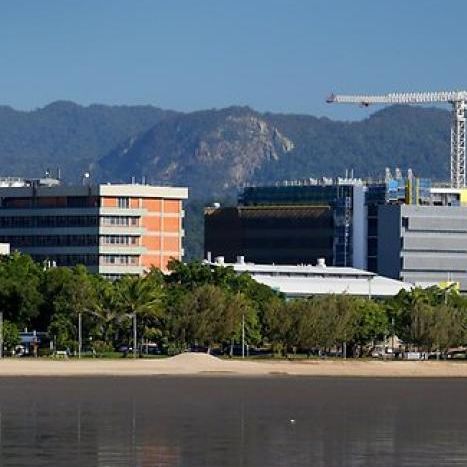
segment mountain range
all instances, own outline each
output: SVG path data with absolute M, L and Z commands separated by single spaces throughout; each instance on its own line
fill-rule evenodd
M 65 182 L 77 183 L 85 171 L 96 181 L 129 182 L 133 176 L 137 181 L 143 178 L 149 183 L 190 187 L 190 200 L 187 204 L 186 249 L 188 258 L 198 257 L 202 251 L 202 207 L 204 203 L 214 201 L 233 202 L 239 189 L 246 184 L 272 183 L 279 180 L 343 175 L 346 169 L 352 169 L 357 177 L 382 177 L 385 167 L 412 168 L 417 175 L 441 179 L 448 178 L 450 121 L 449 111 L 443 109 L 399 106 L 385 108 L 360 121 L 346 122 L 304 115 L 261 113 L 247 107 L 233 107 L 184 113 L 147 106 L 117 106 L 95 105 L 84 107 L 71 102 L 60 101 L 32 111 L 19 111 L 6 106 L 0 106 L 0 176 L 40 176 L 48 169 L 60 168 Z

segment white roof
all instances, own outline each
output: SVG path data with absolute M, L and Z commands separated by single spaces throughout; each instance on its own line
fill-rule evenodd
M 461 194 L 459 193 L 463 190 L 461 188 L 445 187 L 431 187 L 430 190 L 431 193 L 436 194 L 444 194 L 442 193 L 451 194 Z
M 364 270 L 348 267 L 323 266 L 305 265 L 272 265 L 249 263 L 224 263 L 225 266 L 233 267 L 236 272 L 247 272 L 253 275 L 264 273 L 269 274 L 297 276 L 301 276 L 305 275 L 310 276 L 357 276 L 362 277 L 375 276 L 374 273 Z
M 395 296 L 402 289 L 409 290 L 414 286 L 411 284 L 380 276 L 367 276 L 370 278 L 326 278 L 308 277 L 304 278 L 298 277 L 288 277 L 261 275 L 253 275 L 253 278 L 258 282 L 268 286 L 290 297 L 302 297 L 314 295 L 337 294 L 346 294 L 356 296 Z
M 238 273 L 248 272 L 256 281 L 283 293 L 289 297 L 301 297 L 324 294 L 347 294 L 357 296 L 395 296 L 401 289 L 409 290 L 413 288 L 413 284 L 377 275 L 369 271 L 348 267 L 335 267 L 304 265 L 271 265 L 248 263 L 222 263 L 216 262 L 212 265 L 231 267 Z
M 28 186 L 2 186 L 0 183 L 0 196 L 9 197 L 25 197 L 32 196 L 32 192 L 36 196 L 86 196 L 91 195 L 95 196 L 130 197 L 143 197 L 177 199 L 188 199 L 188 188 L 184 187 L 159 186 L 136 184 L 112 184 L 87 185 L 40 185 L 36 187 Z

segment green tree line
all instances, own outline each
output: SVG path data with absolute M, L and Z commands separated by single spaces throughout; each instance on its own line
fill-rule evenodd
M 170 274 L 165 275 L 155 268 L 142 277 L 126 276 L 113 282 L 88 272 L 84 266 L 45 268 L 26 255 L 15 253 L 0 259 L 0 307 L 4 320 L 3 330 L 5 347 L 10 350 L 18 343 L 20 329 L 47 331 L 58 349 L 76 350 L 78 343 L 78 317 L 81 316 L 86 346 L 98 353 L 113 350 L 122 344 L 133 345 L 133 326 L 136 321 L 137 344 L 155 343 L 167 353 L 176 353 L 196 345 L 211 349 L 219 347 L 231 350 L 241 342 L 243 328 L 248 346 L 268 348 L 278 354 L 286 355 L 293 352 L 320 352 L 345 347 L 350 355 L 360 355 L 375 342 L 395 334 L 407 345 L 424 351 L 443 350 L 466 344 L 467 338 L 467 299 L 454 291 L 436 288 L 402 291 L 395 297 L 383 300 L 373 300 L 345 295 L 318 296 L 305 299 L 287 300 L 280 294 L 254 280 L 247 274 L 236 274 L 232 268 L 213 267 L 199 262 L 183 263 L 174 260 L 170 265 Z

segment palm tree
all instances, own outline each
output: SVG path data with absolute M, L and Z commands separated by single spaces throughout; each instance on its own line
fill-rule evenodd
M 133 320 L 133 350 L 134 358 L 136 358 L 137 346 L 137 317 L 152 319 L 160 319 L 162 312 L 162 287 L 157 281 L 151 280 L 150 276 L 143 277 L 131 276 L 124 276 L 117 284 L 117 300 L 119 310 L 126 316 Z
M 116 330 L 123 320 L 128 318 L 122 312 L 118 306 L 118 304 L 114 285 L 110 282 L 100 278 L 96 282 L 96 288 L 99 299 L 96 303 L 94 308 L 89 314 L 95 319 L 98 332 L 102 340 L 107 344 L 111 343 L 116 334 Z

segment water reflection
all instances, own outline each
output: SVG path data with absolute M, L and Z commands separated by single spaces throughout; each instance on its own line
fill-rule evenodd
M 296 465 L 331 466 L 343 465 L 356 466 L 427 465 L 450 466 L 467 464 L 467 401 L 462 380 L 407 380 L 315 378 L 175 378 L 150 377 L 144 378 L 0 378 L 0 465 L 5 467 L 30 465 L 107 466 L 129 465 L 134 466 L 292 466 Z

